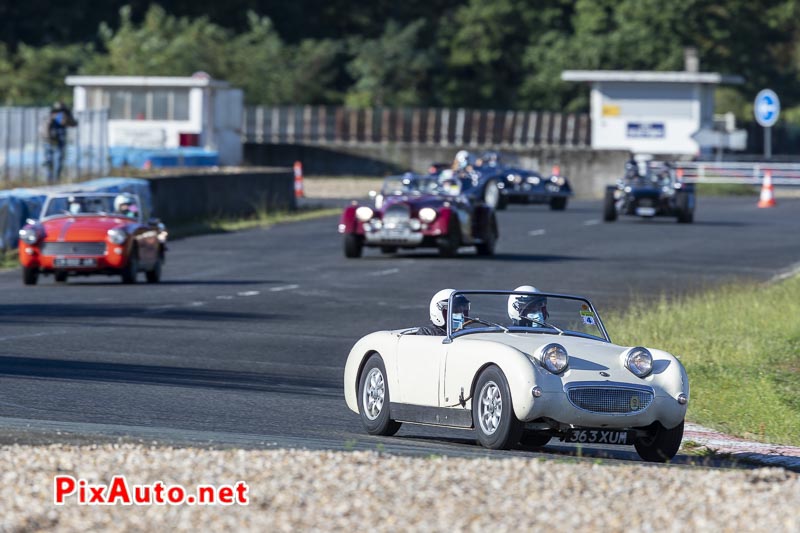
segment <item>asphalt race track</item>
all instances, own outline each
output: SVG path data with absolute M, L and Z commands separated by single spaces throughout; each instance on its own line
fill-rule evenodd
M 775 209 L 757 209 L 753 198 L 742 198 L 700 198 L 694 225 L 679 225 L 672 219 L 643 220 L 625 217 L 612 224 L 602 223 L 600 202 L 572 202 L 566 212 L 553 212 L 542 206 L 514 206 L 499 214 L 500 240 L 495 258 L 479 258 L 468 248 L 456 259 L 440 259 L 433 250 L 382 256 L 377 249 L 366 249 L 363 259 L 344 259 L 336 217 L 279 225 L 272 228 L 188 238 L 171 243 L 162 284 L 121 285 L 118 277 L 71 278 L 65 286 L 43 277 L 37 287 L 23 287 L 19 270 L 0 271 L 0 426 L 25 438 L 62 433 L 63 438 L 76 435 L 95 440 L 123 436 L 147 441 L 264 447 L 287 446 L 333 449 L 381 449 L 413 454 L 492 455 L 536 453 L 531 451 L 489 452 L 475 445 L 470 432 L 405 425 L 395 438 L 372 438 L 362 430 L 358 416 L 345 408 L 342 389 L 343 362 L 357 338 L 375 330 L 425 324 L 429 298 L 440 288 L 510 289 L 528 283 L 547 291 L 588 294 L 600 310 L 623 307 L 632 297 L 650 299 L 665 294 L 685 293 L 739 279 L 768 280 L 800 263 L 800 199 L 782 200 Z M 632 448 L 583 451 L 583 455 L 639 460 Z M 575 449 L 556 443 L 545 450 L 570 456 Z

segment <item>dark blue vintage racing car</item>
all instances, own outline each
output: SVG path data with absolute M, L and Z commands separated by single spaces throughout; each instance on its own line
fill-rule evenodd
M 498 210 L 505 209 L 509 203 L 524 203 L 549 204 L 552 210 L 565 210 L 569 197 L 573 194 L 568 180 L 561 175 L 556 166 L 548 177 L 536 171 L 522 168 L 519 164 L 494 152 L 488 152 L 473 160 L 468 152 L 460 151 L 457 155 L 453 165 L 438 163 L 431 164 L 430 172 L 440 175 L 447 170 L 451 170 L 463 183 L 463 193 L 470 198 L 484 203 Z
M 617 183 L 606 188 L 604 203 L 604 221 L 613 222 L 621 215 L 630 215 L 649 218 L 658 216 L 675 217 L 679 223 L 693 223 L 695 207 L 695 191 L 694 184 L 684 183 L 679 179 L 673 166 L 669 162 L 651 161 L 641 167 L 635 160 L 626 162 L 625 174 Z

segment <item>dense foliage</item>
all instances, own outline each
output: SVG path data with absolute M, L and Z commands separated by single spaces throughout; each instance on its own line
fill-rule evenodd
M 745 86 L 720 89 L 718 108 L 749 120 L 753 94 L 767 85 L 781 94 L 786 118 L 800 123 L 800 25 L 800 0 L 492 0 L 407 0 L 403 2 L 335 0 L 229 0 L 225 2 L 162 0 L 159 6 L 143 0 L 73 1 L 57 5 L 45 0 L 0 2 L 0 103 L 36 104 L 70 96 L 62 77 L 71 73 L 186 75 L 202 70 L 244 88 L 249 103 L 274 104 L 294 103 L 409 106 L 455 106 L 576 111 L 589 108 L 586 88 L 559 80 L 564 69 L 633 69 L 682 70 L 684 46 L 698 49 L 702 69 L 745 76 Z

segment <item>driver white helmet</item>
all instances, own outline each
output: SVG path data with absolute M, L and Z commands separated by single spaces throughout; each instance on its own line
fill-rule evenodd
M 437 326 L 444 327 L 446 322 L 448 301 L 451 295 L 456 292 L 454 289 L 442 289 L 435 294 L 432 298 L 429 305 L 430 319 L 433 324 Z M 463 322 L 463 317 L 468 316 L 470 305 L 469 301 L 464 295 L 457 295 L 454 299 L 454 304 L 453 315 L 462 315 L 458 318 L 454 316 L 454 324 L 460 318 Z
M 549 316 L 547 309 L 547 299 L 545 296 L 525 295 L 510 295 L 508 299 L 508 305 L 507 309 L 509 317 L 515 324 L 520 322 L 531 321 L 546 321 Z M 541 292 L 536 288 L 529 285 L 522 285 L 513 290 L 516 292 L 536 293 Z M 533 323 L 534 327 L 537 324 Z
M 115 212 L 122 213 L 127 215 L 131 215 L 135 214 L 138 209 L 132 196 L 128 194 L 121 194 L 116 196 L 113 203 Z M 128 207 L 124 213 L 122 208 L 127 205 Z
M 468 166 L 473 163 L 473 156 L 469 151 L 465 150 L 461 150 L 456 153 L 455 159 L 456 165 L 458 169 L 464 169 Z

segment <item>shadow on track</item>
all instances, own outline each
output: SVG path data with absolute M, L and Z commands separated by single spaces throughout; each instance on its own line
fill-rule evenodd
M 50 318 L 78 319 L 149 318 L 155 318 L 168 320 L 235 321 L 266 320 L 280 318 L 286 318 L 286 315 L 276 314 L 211 311 L 196 307 L 184 306 L 150 306 L 103 305 L 95 304 L 54 304 L 0 304 L 0 316 L 5 321 L 9 322 L 41 324 L 42 320 Z M 95 321 L 90 325 L 98 325 Z
M 334 397 L 340 399 L 343 395 L 340 375 L 330 379 L 315 377 L 272 375 L 262 373 L 175 367 L 59 360 L 7 356 L 0 358 L 0 376 L 11 376 L 29 378 L 149 385 L 163 385 L 180 387 L 284 393 L 308 394 L 312 393 L 316 396 Z
M 278 280 L 173 280 L 162 280 L 157 284 L 151 284 L 141 283 L 133 285 L 126 285 L 113 278 L 107 280 L 97 281 L 91 281 L 85 278 L 80 278 L 70 277 L 68 282 L 54 284 L 54 286 L 66 287 L 73 286 L 87 287 L 88 286 L 117 286 L 122 289 L 126 288 L 135 287 L 140 284 L 142 287 L 177 286 L 233 286 L 279 284 L 284 284 L 285 282 Z
M 458 261 L 473 260 L 515 262 L 554 262 L 577 261 L 592 261 L 597 259 L 590 257 L 538 254 L 527 254 L 497 253 L 492 256 L 482 256 L 472 253 L 459 253 L 457 256 L 449 258 L 440 257 L 434 250 L 430 253 L 406 253 L 375 255 L 364 256 L 362 260 L 372 261 L 389 260 L 416 259 L 445 260 L 454 260 Z

